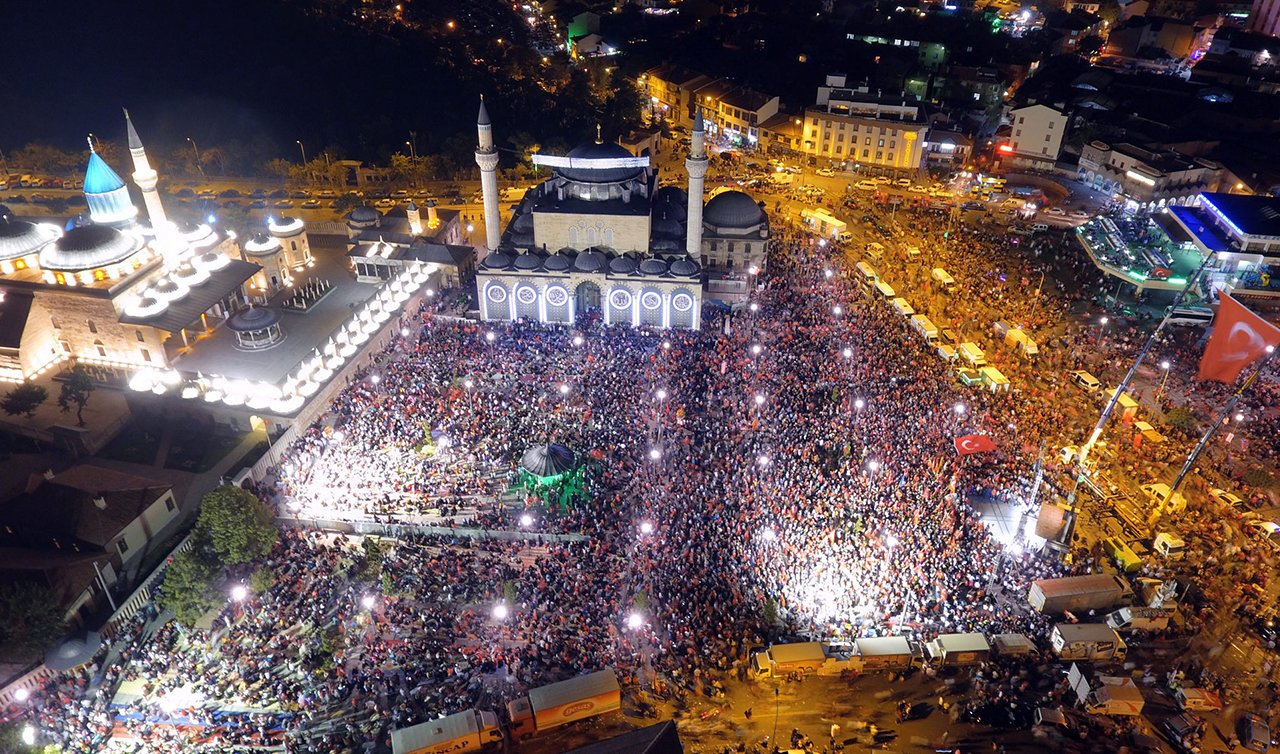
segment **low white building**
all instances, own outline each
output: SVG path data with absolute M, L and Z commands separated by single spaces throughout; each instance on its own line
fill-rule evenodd
M 1002 165 L 1043 169 L 1052 168 L 1058 159 L 1068 122 L 1067 115 L 1045 104 L 1033 104 L 1013 109 L 1009 114 L 1010 135 L 1008 143 L 999 147 Z

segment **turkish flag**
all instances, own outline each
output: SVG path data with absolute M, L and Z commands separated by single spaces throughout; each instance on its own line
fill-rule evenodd
M 1280 329 L 1269 323 L 1224 292 L 1220 295 L 1220 305 L 1213 324 L 1213 332 L 1200 362 L 1198 379 L 1233 383 L 1243 370 L 1265 355 L 1269 346 L 1273 347 L 1280 344 Z
M 995 451 L 997 447 L 993 440 L 989 436 L 983 435 L 976 434 L 958 437 L 953 440 L 958 454 L 962 456 L 978 453 Z

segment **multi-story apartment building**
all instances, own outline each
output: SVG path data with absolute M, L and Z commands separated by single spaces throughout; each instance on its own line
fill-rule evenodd
M 1194 202 L 1200 192 L 1217 190 L 1222 170 L 1217 163 L 1201 158 L 1188 157 L 1176 151 L 1155 146 L 1147 147 L 1126 143 L 1111 145 L 1097 140 L 1083 146 L 1079 162 L 1078 178 L 1097 189 L 1121 195 L 1139 209 L 1149 209 L 1172 205 L 1184 205 Z
M 928 126 L 916 104 L 897 99 L 890 100 L 871 93 L 864 87 L 856 89 L 845 87 L 846 77 L 842 74 L 827 76 L 826 86 L 819 87 L 815 106 L 805 110 L 803 148 L 804 153 L 838 162 L 888 172 L 914 172 L 920 169 L 924 159 Z
M 1044 104 L 1033 104 L 1011 109 L 1009 116 L 1010 135 L 1007 144 L 1001 144 L 998 148 L 1003 164 L 1017 167 L 1050 168 L 1057 162 L 1068 121 L 1067 116 L 1059 110 Z

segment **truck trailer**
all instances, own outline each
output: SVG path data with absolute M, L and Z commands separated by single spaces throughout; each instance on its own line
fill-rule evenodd
M 538 733 L 575 721 L 620 710 L 620 687 L 614 672 L 610 667 L 602 670 L 530 690 L 528 696 L 515 699 L 507 704 L 512 739 L 519 741 L 527 739 Z
M 1091 575 L 1039 580 L 1033 582 L 1028 595 L 1028 601 L 1034 609 L 1043 614 L 1060 614 L 1065 611 L 1077 612 L 1092 610 L 1105 610 L 1134 603 L 1133 591 L 1122 578 L 1114 574 Z
M 847 224 L 821 209 L 802 209 L 801 216 L 803 223 L 819 235 L 823 237 L 843 240 L 842 235 L 847 233 Z
M 882 670 L 907 670 L 915 664 L 919 654 L 906 638 L 898 636 L 859 638 L 854 642 L 856 652 L 855 667 L 861 672 L 872 672 Z
M 788 644 L 774 645 L 765 650 L 754 653 L 751 658 L 751 668 L 757 678 L 780 677 L 793 673 L 804 675 L 816 673 L 822 675 L 838 675 L 841 671 L 851 668 L 850 658 L 835 656 L 822 642 L 802 642 Z
M 1164 608 L 1136 607 L 1123 607 L 1107 615 L 1106 622 L 1109 627 L 1118 631 L 1138 630 L 1151 631 L 1159 631 L 1167 628 L 1174 613 L 1174 609 Z
M 442 718 L 391 731 L 393 754 L 465 754 L 478 751 L 490 745 L 500 745 L 503 738 L 502 730 L 493 711 L 484 711 L 471 709 L 456 713 Z
M 927 642 L 925 646 L 930 662 L 942 666 L 958 666 L 984 663 L 990 658 L 991 648 L 985 636 L 980 633 L 955 633 L 939 635 L 934 641 Z
M 1098 623 L 1082 624 L 1069 624 L 1059 623 L 1054 625 L 1050 637 L 1050 644 L 1057 658 L 1064 661 L 1123 662 L 1127 653 L 1127 645 L 1117 632 L 1105 624 Z

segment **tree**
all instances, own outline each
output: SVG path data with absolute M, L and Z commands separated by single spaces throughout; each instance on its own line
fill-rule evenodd
M 92 378 L 82 365 L 77 364 L 71 371 L 61 387 L 58 404 L 63 413 L 68 412 L 74 404 L 76 411 L 77 425 L 81 427 L 86 426 L 82 414 L 84 408 L 96 387 Z
M 194 626 L 201 616 L 220 605 L 223 601 L 216 591 L 216 583 L 219 577 L 218 569 L 204 555 L 198 546 L 176 555 L 164 573 L 164 580 L 159 593 L 158 603 L 164 609 L 172 611 L 180 623 L 188 627 Z
M 48 398 L 48 392 L 46 388 L 37 384 L 29 382 L 24 382 L 8 392 L 0 403 L 0 408 L 8 415 L 24 414 L 29 420 L 35 412 Z
M 1182 407 L 1177 407 L 1170 410 L 1166 415 L 1166 421 L 1172 426 L 1186 430 L 1192 429 L 1195 425 L 1195 415 L 1189 410 Z
M 64 612 L 52 590 L 45 584 L 28 581 L 15 581 L 0 585 L 0 655 L 10 660 L 27 660 L 40 655 L 60 637 L 65 629 Z
M 334 203 L 334 208 L 337 213 L 341 215 L 346 213 L 365 203 L 358 195 L 351 193 L 347 193 L 337 198 Z
M 250 576 L 249 583 L 250 589 L 256 594 L 264 594 L 270 590 L 276 582 L 276 578 L 272 570 L 266 566 L 261 566 L 253 571 Z
M 225 485 L 214 490 L 203 497 L 196 525 L 197 535 L 206 540 L 223 564 L 233 565 L 246 563 L 268 554 L 278 540 L 279 533 L 272 510 L 255 495 L 237 486 Z

